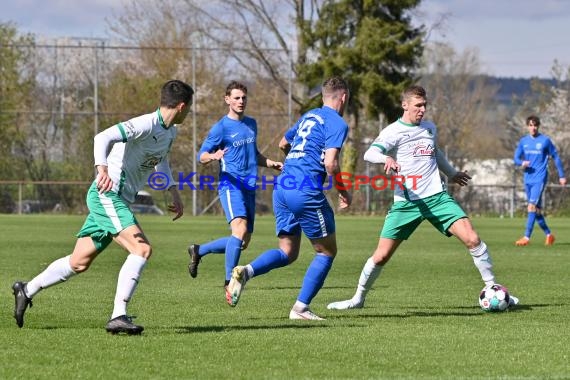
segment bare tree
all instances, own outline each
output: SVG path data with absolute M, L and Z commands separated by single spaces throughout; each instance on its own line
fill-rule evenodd
M 426 47 L 420 83 L 427 88 L 429 100 L 427 118 L 433 120 L 438 127 L 439 139 L 439 144 L 450 152 L 452 161 L 460 167 L 468 160 L 476 158 L 494 158 L 503 157 L 504 151 L 501 142 L 503 128 L 498 123 L 493 100 L 498 88 L 487 84 L 485 77 L 480 74 L 480 64 L 477 50 L 468 49 L 458 54 L 451 46 L 440 43 L 431 43 Z

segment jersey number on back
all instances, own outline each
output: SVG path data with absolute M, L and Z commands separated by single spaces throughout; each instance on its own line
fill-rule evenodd
M 301 137 L 301 141 L 296 143 L 291 147 L 291 151 L 303 151 L 307 141 L 307 137 L 316 123 L 316 121 L 311 119 L 305 119 L 301 124 L 297 131 L 297 136 Z

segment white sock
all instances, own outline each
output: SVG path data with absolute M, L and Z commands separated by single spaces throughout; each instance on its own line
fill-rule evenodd
M 42 272 L 26 284 L 26 295 L 31 298 L 40 291 L 54 285 L 65 281 L 76 274 L 72 269 L 70 265 L 70 260 L 71 254 L 54 261 Z
M 482 240 L 480 245 L 476 247 L 469 250 L 473 258 L 475 265 L 479 271 L 482 279 L 486 285 L 491 285 L 495 283 L 495 276 L 492 270 L 493 264 L 486 245 Z
M 308 309 L 308 305 L 298 300 L 297 299 L 292 309 L 298 312 L 302 312 Z
M 254 275 L 254 271 L 252 266 L 249 264 L 245 266 L 246 274 L 246 278 L 247 280 L 251 279 Z
M 116 293 L 114 303 L 114 307 L 111 319 L 115 318 L 122 315 L 126 315 L 127 311 L 127 305 L 135 291 L 142 271 L 147 261 L 144 257 L 133 254 L 129 254 L 120 271 L 118 277 Z
M 356 292 L 352 299 L 355 303 L 359 303 L 364 302 L 366 295 L 380 274 L 383 266 L 375 264 L 371 256 L 366 262 L 364 266 L 360 275 Z

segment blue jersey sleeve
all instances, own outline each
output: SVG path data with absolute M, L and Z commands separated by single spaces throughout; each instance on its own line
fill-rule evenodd
M 197 155 L 198 162 L 200 160 L 200 156 L 206 152 L 211 153 L 215 151 L 220 148 L 222 143 L 223 137 L 223 123 L 216 123 L 211 129 L 206 139 L 203 143 Z
M 522 140 L 520 140 L 515 151 L 514 156 L 514 161 L 515 165 L 520 166 L 522 165 L 523 159 L 521 159 L 524 153 Z
M 290 145 L 293 141 L 299 125 L 299 122 L 297 122 L 285 132 L 284 136 L 286 140 Z
M 255 161 L 257 165 L 257 157 L 259 156 L 260 152 L 257 145 L 257 141 L 258 131 L 257 122 L 255 119 L 251 118 L 251 127 L 254 133 L 256 143 L 254 144 L 255 152 Z
M 336 148 L 340 149 L 343 145 L 348 133 L 348 126 L 344 123 L 335 123 L 334 128 L 327 128 L 326 133 L 325 149 Z
M 556 149 L 554 145 L 550 139 L 547 141 L 549 142 L 548 149 L 549 154 L 552 158 L 554 162 L 558 172 L 559 178 L 565 178 L 565 176 L 562 162 L 559 157 Z

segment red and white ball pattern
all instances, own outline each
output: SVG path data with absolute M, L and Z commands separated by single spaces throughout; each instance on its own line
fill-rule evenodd
M 508 308 L 510 296 L 507 288 L 499 284 L 492 284 L 484 287 L 480 293 L 479 299 L 479 303 L 481 307 L 484 311 L 493 312 L 500 312 L 504 311 Z

